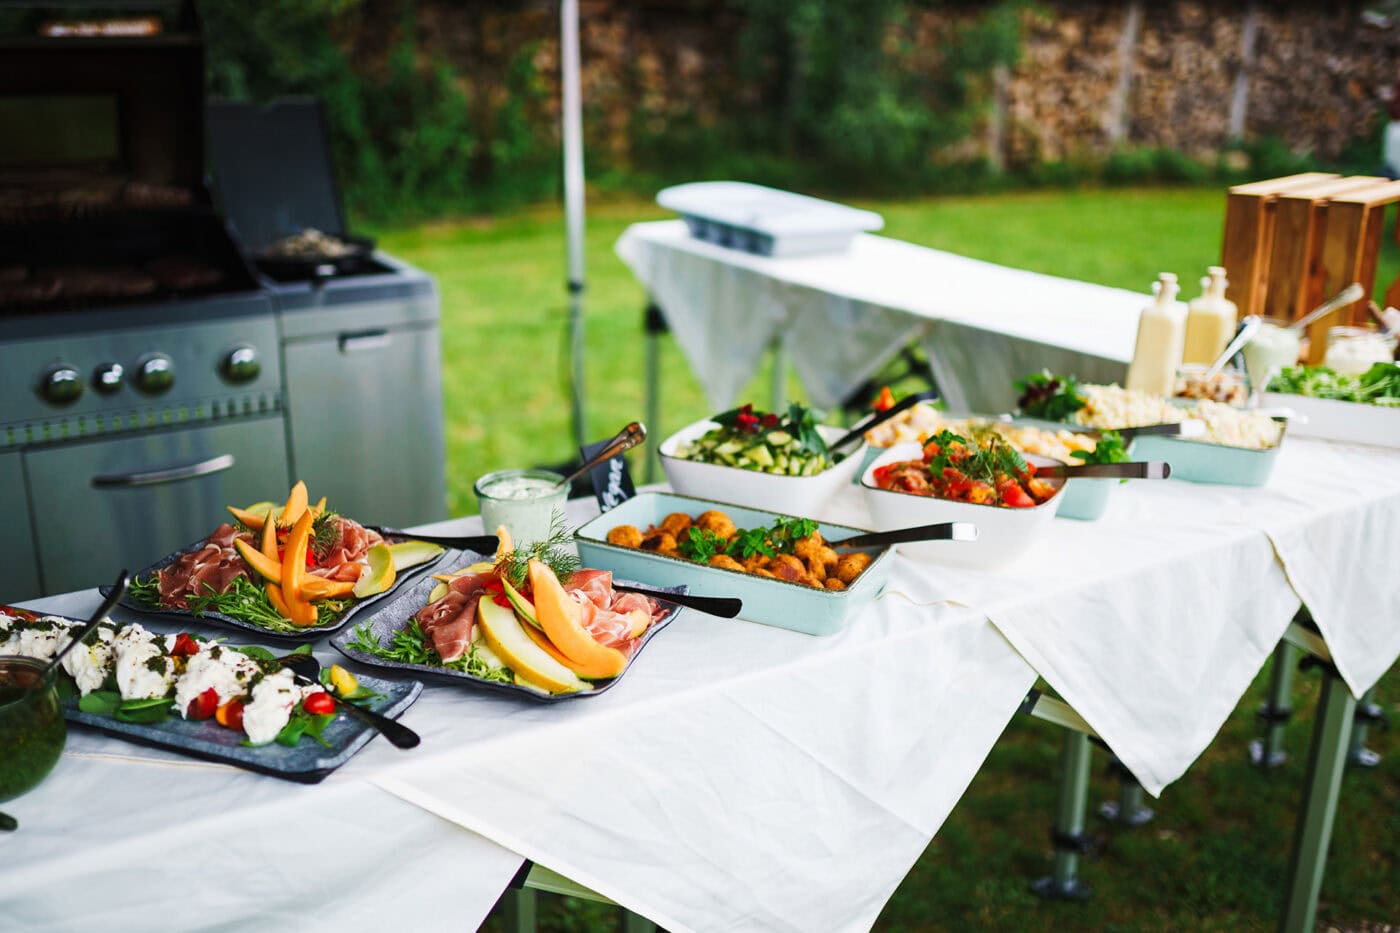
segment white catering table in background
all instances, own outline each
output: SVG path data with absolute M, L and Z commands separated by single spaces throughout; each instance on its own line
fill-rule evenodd
M 73 730 L 68 752 L 50 783 L 5 807 L 21 819 L 21 831 L 2 842 L 10 866 L 0 884 L 0 914 L 53 929 L 79 908 L 63 901 L 63 879 L 80 872 L 124 908 L 114 929 L 137 923 L 167 865 L 198 865 L 200 843 L 219 850 L 208 872 L 182 872 L 181 882 L 241 917 L 289 917 L 304 883 L 323 895 L 343 889 L 355 904 L 405 903 L 400 883 L 421 898 L 405 909 L 469 925 L 483 914 L 525 856 L 672 929 L 859 929 L 868 926 L 962 793 L 1039 672 L 1154 794 L 1180 775 L 1212 740 L 1306 596 L 1339 672 L 1356 695 L 1374 683 L 1400 655 L 1400 576 L 1386 571 L 1400 544 L 1400 452 L 1288 440 L 1268 488 L 1215 488 L 1173 481 L 1133 483 L 1117 489 L 1108 515 L 1095 524 L 1056 519 L 1048 536 L 1015 564 L 995 574 L 947 570 L 898 558 L 887 591 L 842 634 L 823 639 L 688 612 L 650 646 L 623 683 L 601 697 L 549 707 L 434 685 L 404 719 L 425 738 L 421 749 L 404 754 L 378 740 L 318 788 L 303 788 L 222 768 L 173 764 L 170 756 Z M 820 518 L 866 525 L 857 490 L 846 489 Z M 412 861 L 412 877 L 366 868 L 381 850 Z M 88 592 L 40 603 L 75 615 L 97 603 Z M 197 818 L 194 828 L 160 822 L 162 811 Z M 324 866 L 324 876 L 305 881 L 307 864 Z M 471 531 L 474 519 L 433 528 Z M 595 508 L 575 501 L 571 520 Z M 91 846 L 101 857 L 68 861 Z M 277 828 L 249 834 L 253 821 Z
M 614 247 L 659 308 L 716 411 L 729 407 L 756 373 L 766 350 L 778 340 L 814 403 L 825 408 L 839 403 L 913 339 L 923 342 L 941 392 L 953 410 L 1002 411 L 1014 402 L 1013 381 L 1041 368 L 1074 373 L 1086 381 L 1121 381 L 1132 353 L 1140 310 L 1150 301 L 1147 291 L 1137 293 L 1001 266 L 884 237 L 858 234 L 847 253 L 775 260 L 691 238 L 682 220 L 633 223 Z

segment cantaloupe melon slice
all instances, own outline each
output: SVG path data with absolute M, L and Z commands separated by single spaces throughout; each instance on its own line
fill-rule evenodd
M 627 657 L 616 649 L 598 643 L 580 621 L 581 608 L 563 588 L 553 571 L 546 564 L 533 559 L 529 565 L 529 574 L 537 619 L 549 639 L 570 662 L 569 666 L 581 677 L 592 679 L 617 677 L 626 667 Z

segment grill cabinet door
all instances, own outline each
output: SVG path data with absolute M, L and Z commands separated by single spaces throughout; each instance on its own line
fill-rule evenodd
M 123 566 L 134 572 L 189 544 L 201 540 L 229 517 L 224 507 L 280 498 L 290 486 L 282 419 L 270 417 L 29 451 L 25 455 L 31 490 L 45 593 L 63 592 L 108 583 Z
M 9 604 L 40 596 L 40 582 L 28 507 L 20 452 L 0 454 L 0 558 L 6 571 L 0 577 L 0 603 Z
M 285 374 L 293 470 L 318 497 L 324 494 L 335 511 L 366 523 L 402 527 L 445 518 L 440 351 L 437 327 L 370 328 L 288 341 L 285 346 Z

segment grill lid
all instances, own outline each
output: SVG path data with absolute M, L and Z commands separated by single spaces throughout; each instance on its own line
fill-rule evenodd
M 226 101 L 210 102 L 207 108 L 209 139 L 219 201 L 236 237 L 254 254 L 262 253 L 270 244 L 311 228 L 345 240 L 346 232 L 322 108 L 314 98 L 287 98 L 265 105 Z

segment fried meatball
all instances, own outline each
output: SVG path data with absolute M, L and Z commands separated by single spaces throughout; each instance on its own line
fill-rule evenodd
M 836 575 L 842 582 L 850 585 L 871 562 L 871 558 L 869 554 L 862 552 L 857 552 L 843 555 L 837 564 Z
M 819 556 L 822 564 L 826 567 L 828 577 L 833 573 L 840 559 L 840 555 L 832 548 L 824 545 L 819 552 Z
M 627 548 L 637 548 L 641 546 L 643 539 L 641 532 L 633 525 L 619 525 L 610 530 L 607 535 L 608 543 Z
M 787 554 L 781 554 L 774 558 L 770 564 L 770 568 L 774 575 L 781 579 L 796 582 L 801 581 L 807 574 L 806 568 L 797 557 Z
M 804 560 L 809 575 L 820 585 L 828 576 L 825 565 L 818 559 L 814 557 L 810 557 Z
M 824 582 L 824 587 L 829 590 L 836 591 L 843 590 L 847 588 L 845 583 L 841 581 L 838 577 L 833 576 L 827 578 Z
M 777 578 L 775 574 L 766 568 L 759 568 L 751 572 L 755 575 L 767 578 L 773 579 Z
M 754 553 L 743 560 L 743 567 L 748 572 L 753 573 L 760 569 L 765 569 L 768 565 L 770 558 L 762 553 Z
M 743 572 L 745 568 L 742 564 L 725 554 L 716 554 L 709 560 L 709 565 L 715 567 Z
M 709 510 L 696 517 L 693 524 L 702 530 L 708 531 L 725 540 L 730 539 L 736 532 L 736 527 L 728 515 L 720 511 L 714 510 Z
M 677 540 L 681 540 L 687 533 L 692 523 L 691 517 L 685 512 L 674 512 L 667 515 L 659 526 L 660 530 L 667 532 L 674 536 Z
M 794 545 L 794 551 L 798 557 L 805 561 L 809 561 L 820 554 L 821 550 L 825 547 L 825 543 L 819 531 L 814 531 L 811 535 L 797 540 Z
M 676 538 L 665 531 L 655 531 L 642 540 L 640 544 L 641 549 L 660 552 L 675 551 L 677 547 Z

